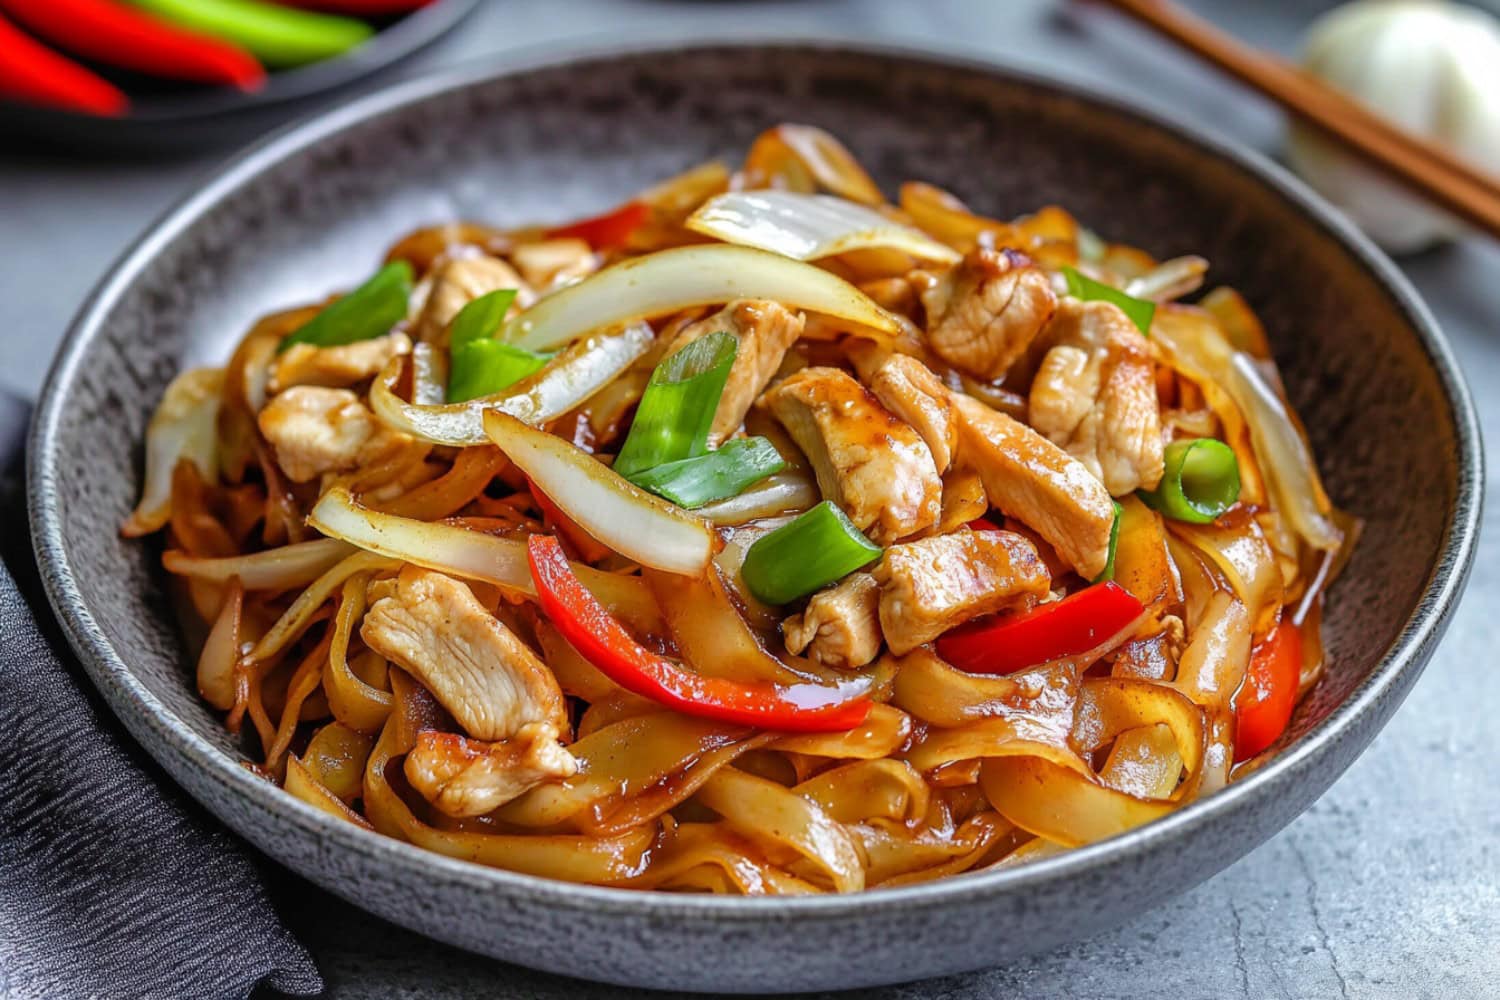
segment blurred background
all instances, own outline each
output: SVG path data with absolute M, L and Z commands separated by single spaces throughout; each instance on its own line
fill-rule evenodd
M 0 103 L 0 391 L 35 399 L 56 344 L 91 286 L 148 224 L 240 146 L 282 125 L 399 79 L 477 59 L 501 66 L 516 52 L 608 46 L 636 39 L 849 38 L 961 53 L 1079 81 L 1287 162 L 1288 128 L 1279 109 L 1122 16 L 1098 4 L 1055 0 L 438 0 L 406 15 L 399 0 L 323 0 L 323 9 L 344 8 L 347 21 L 302 27 L 213 19 L 190 0 L 142 0 L 135 9 L 257 51 L 249 65 L 221 52 L 177 52 L 167 63 L 104 71 L 106 91 L 59 70 L 0 30 L 0 90 L 40 85 L 111 117 L 51 112 Z M 1320 803 L 1262 849 L 1187 895 L 1117 931 L 1021 966 L 942 984 L 891 990 L 889 997 L 968 996 L 1088 997 L 1476 997 L 1497 995 L 1500 886 L 1495 877 L 1496 802 L 1448 763 L 1474 754 L 1500 708 L 1494 684 L 1472 687 L 1455 672 L 1490 661 L 1500 638 L 1486 607 L 1498 554 L 1487 530 L 1468 600 L 1423 682 L 1373 747 Z M 1389 21 L 1374 22 L 1327 36 L 1323 71 L 1363 79 L 1364 98 L 1458 143 L 1491 171 L 1500 172 L 1500 71 L 1493 22 L 1472 19 L 1440 30 Z M 1471 378 L 1490 440 L 1500 439 L 1500 394 L 1485 391 L 1500 370 L 1500 255 L 1492 238 L 1449 234 L 1425 214 L 1393 210 L 1389 196 L 1303 145 L 1295 163 L 1328 192 L 1345 199 L 1388 248 L 1431 303 Z M 391 928 L 273 870 L 276 899 L 339 996 L 449 996 L 494 995 L 497 966 Z M 1329 0 L 1183 0 L 1182 5 L 1255 47 L 1297 58 L 1316 19 L 1339 5 Z M 59 50 L 73 46 L 89 66 L 134 59 L 109 50 L 108 30 L 88 39 L 52 40 L 81 0 L 0 0 L 0 15 Z M 507 995 L 551 998 L 583 995 L 580 984 L 517 970 L 506 973 Z M 231 81 L 219 86 L 161 82 L 163 64 L 175 74 Z M 264 84 L 255 79 L 259 62 L 273 65 Z

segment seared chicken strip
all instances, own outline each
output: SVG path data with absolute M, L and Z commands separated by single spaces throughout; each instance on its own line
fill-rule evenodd
M 503 289 L 518 289 L 518 294 L 514 308 L 528 306 L 534 297 L 527 284 L 510 264 L 499 258 L 477 253 L 449 258 L 438 265 L 431 279 L 431 287 L 415 327 L 415 338 L 422 342 L 444 344 L 447 327 L 455 316 L 471 301 L 491 292 Z
M 565 237 L 517 245 L 510 251 L 510 256 L 528 284 L 539 292 L 544 294 L 561 286 L 575 282 L 598 270 L 600 260 L 587 242 L 579 238 Z
M 813 594 L 803 613 L 789 617 L 782 625 L 788 651 L 803 654 L 824 665 L 842 669 L 854 669 L 868 664 L 879 654 L 882 638 L 878 618 L 879 589 L 873 577 L 866 573 L 853 573 L 838 584 Z
M 960 263 L 921 292 L 928 319 L 928 343 L 941 359 L 984 379 L 998 379 L 1021 356 L 1051 316 L 1057 302 L 1048 275 L 1023 254 L 1007 249 L 999 251 L 981 248 L 973 250 Z
M 411 353 L 412 342 L 405 333 L 398 331 L 383 336 L 338 346 L 320 347 L 303 343 L 295 344 L 276 357 L 268 384 L 268 392 L 277 393 L 296 385 L 309 385 L 329 387 L 348 387 L 378 374 L 392 357 Z
M 498 744 L 487 748 L 435 739 L 407 770 L 415 785 L 444 811 L 493 808 L 537 783 L 572 776 L 578 764 L 557 742 L 568 729 L 565 701 L 553 675 L 529 647 L 484 608 L 465 584 L 438 573 L 408 566 L 399 574 L 394 591 L 373 602 L 360 629 L 365 644 L 418 679 L 472 738 Z
M 1050 346 L 1030 387 L 1029 423 L 1086 465 L 1114 496 L 1124 495 L 1140 488 L 1155 489 L 1163 472 L 1163 441 L 1153 367 L 1147 342 L 1126 314 L 1111 302 L 1063 300 L 1042 337 Z
M 406 439 L 403 435 L 384 427 L 354 393 L 348 389 L 313 386 L 295 386 L 273 397 L 259 413 L 257 420 L 261 432 L 274 451 L 281 470 L 294 482 L 308 482 L 326 473 L 348 471 L 373 460 L 388 449 Z
M 788 349 L 803 334 L 804 318 L 777 303 L 765 300 L 738 300 L 715 314 L 691 324 L 681 330 L 666 348 L 663 356 L 668 356 L 691 342 L 718 331 L 727 331 L 738 339 L 737 353 L 711 426 L 708 441 L 715 448 L 738 430 L 754 401 L 777 371 Z
M 881 629 L 893 654 L 901 655 L 976 616 L 1025 605 L 1049 592 L 1050 576 L 1031 542 L 1017 533 L 999 530 L 961 531 L 889 547 L 872 573 L 880 587 L 879 616 Z
M 1114 517 L 1113 503 L 1103 484 L 1084 465 L 1030 427 L 961 393 L 950 396 L 960 417 L 959 462 L 979 472 L 990 504 L 1032 528 L 1085 579 L 1093 579 L 1104 569 Z
M 779 420 L 812 463 L 822 495 L 844 509 L 853 523 L 879 544 L 887 544 L 936 525 L 940 512 L 941 482 L 929 448 L 915 430 L 892 415 L 852 377 L 837 368 L 808 367 L 782 380 L 762 397 L 762 401 Z
M 443 812 L 455 816 L 485 815 L 540 783 L 576 774 L 577 762 L 557 741 L 557 733 L 545 723 L 526 726 L 509 740 L 494 743 L 472 740 L 455 733 L 424 731 L 418 734 L 417 744 L 405 759 L 404 770 L 411 785 Z
M 870 389 L 884 406 L 895 415 L 909 424 L 920 434 L 930 450 L 939 473 L 947 472 L 957 443 L 957 422 L 952 405 L 939 378 L 917 359 L 906 355 L 894 354 L 886 359 L 868 380 Z

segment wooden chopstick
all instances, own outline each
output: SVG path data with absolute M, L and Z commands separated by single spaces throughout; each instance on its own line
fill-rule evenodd
M 1471 224 L 1500 238 L 1500 180 L 1468 163 L 1439 144 L 1401 129 L 1313 76 L 1275 56 L 1255 50 L 1166 0 L 1097 0 L 1129 16 L 1267 96 L 1307 124 L 1335 140 L 1369 164 Z

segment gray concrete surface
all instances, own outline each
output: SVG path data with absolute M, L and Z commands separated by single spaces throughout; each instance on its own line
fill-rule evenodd
M 1495 678 L 1500 621 L 1492 612 L 1500 593 L 1500 547 L 1491 514 L 1468 597 L 1438 655 L 1402 710 L 1368 752 L 1317 805 L 1270 842 L 1207 883 L 1115 932 L 1005 969 L 878 992 L 888 999 L 1025 997 L 1037 1000 L 1167 997 L 1188 1000 L 1320 1000 L 1331 997 L 1454 1000 L 1500 996 L 1500 797 L 1490 740 L 1500 733 L 1500 687 Z M 857 3 L 849 0 L 690 3 L 686 0 L 490 0 L 468 28 L 403 71 L 538 43 L 606 37 L 617 29 L 656 38 L 765 32 L 858 35 L 936 47 L 955 47 L 1103 85 L 1183 119 L 1274 153 L 1281 130 L 1277 113 L 1105 12 L 1085 8 L 1066 15 L 1050 0 Z M 79 162 L 28 153 L 0 136 L 0 387 L 34 395 L 65 323 L 87 289 L 131 238 L 219 157 L 163 164 Z M 281 872 L 273 888 L 289 919 L 312 948 L 337 998 L 472 997 L 537 1000 L 628 995 L 473 958 L 376 921 Z M 1488 241 L 1472 240 L 1402 262 L 1438 313 L 1474 387 L 1488 440 L 1500 440 L 1500 251 Z M 1198 0 L 1192 5 L 1246 39 L 1287 52 L 1324 0 Z

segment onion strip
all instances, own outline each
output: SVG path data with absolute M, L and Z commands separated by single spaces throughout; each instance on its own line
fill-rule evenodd
M 644 566 L 685 575 L 699 575 L 707 568 L 719 544 L 708 523 L 640 489 L 591 456 L 566 441 L 501 412 L 492 410 L 483 416 L 483 429 L 491 441 L 565 514 L 598 542 Z
M 899 250 L 921 260 L 951 265 L 958 262 L 962 255 L 915 228 L 897 223 L 875 210 L 838 197 L 772 190 L 731 192 L 714 197 L 698 208 L 684 223 L 688 229 L 725 242 L 769 251 L 795 260 L 808 261 L 862 249 L 879 248 Z
M 761 250 L 729 245 L 700 245 L 669 249 L 619 262 L 553 294 L 507 321 L 499 336 L 505 341 L 536 352 L 554 349 L 590 331 L 630 321 L 650 318 L 697 306 L 720 304 L 743 298 L 773 299 L 784 305 L 829 315 L 890 335 L 908 332 L 911 322 L 885 310 L 848 282 L 818 267 Z
M 580 405 L 619 376 L 651 348 L 655 335 L 647 325 L 634 323 L 620 329 L 594 334 L 568 347 L 539 371 L 498 393 L 460 403 L 425 405 L 400 399 L 395 390 L 404 372 L 404 355 L 392 359 L 372 384 L 369 397 L 372 410 L 389 426 L 426 441 L 458 447 L 487 444 L 481 419 L 487 410 L 500 410 L 538 427 Z

